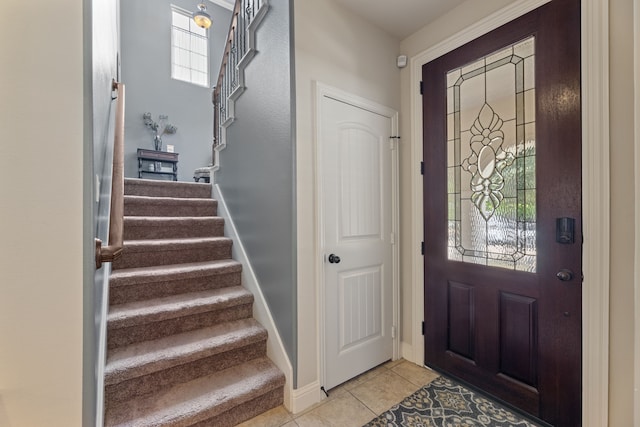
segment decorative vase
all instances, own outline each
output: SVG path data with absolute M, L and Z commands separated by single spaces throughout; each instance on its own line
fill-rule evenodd
M 156 151 L 162 151 L 162 138 L 158 135 L 157 134 L 154 138 L 154 147 Z

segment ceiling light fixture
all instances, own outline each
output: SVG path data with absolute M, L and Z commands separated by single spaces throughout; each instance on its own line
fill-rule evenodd
M 207 29 L 212 25 L 212 21 L 210 15 L 206 12 L 206 8 L 205 4 L 201 3 L 197 6 L 199 10 L 193 13 L 193 18 L 195 22 L 198 26 L 202 28 Z

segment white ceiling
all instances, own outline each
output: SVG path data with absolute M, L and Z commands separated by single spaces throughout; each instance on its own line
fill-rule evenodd
M 225 8 L 229 10 L 233 10 L 234 4 L 235 4 L 235 0 L 208 0 L 211 2 Z
M 403 39 L 463 2 L 465 0 L 334 0 L 384 30 L 389 34 L 398 38 Z M 307 1 L 326 1 L 324 0 L 303 0 Z
M 403 39 L 460 4 L 466 0 L 334 0 L 385 31 L 389 34 L 398 38 Z M 233 9 L 235 0 L 208 0 L 229 10 Z M 327 1 L 325 0 L 302 0 L 306 1 Z

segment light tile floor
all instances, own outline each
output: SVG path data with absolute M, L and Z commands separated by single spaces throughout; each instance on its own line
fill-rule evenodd
M 360 427 L 395 404 L 398 403 L 424 385 L 438 377 L 437 373 L 402 359 L 385 363 L 329 391 L 329 397 L 308 409 L 298 414 L 291 414 L 282 406 L 278 407 L 240 425 L 240 427 Z

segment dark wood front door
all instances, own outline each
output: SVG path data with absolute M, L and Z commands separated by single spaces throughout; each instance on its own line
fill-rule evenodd
M 582 279 L 580 41 L 580 0 L 555 0 L 423 66 L 424 151 L 425 297 L 425 364 L 463 380 L 555 426 L 578 426 L 581 422 L 581 285 Z

